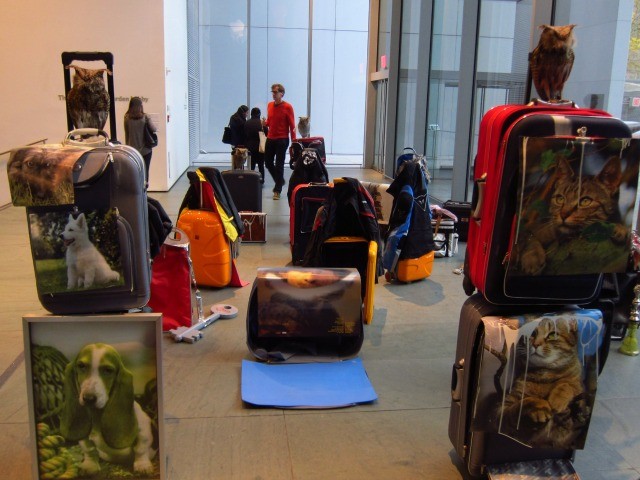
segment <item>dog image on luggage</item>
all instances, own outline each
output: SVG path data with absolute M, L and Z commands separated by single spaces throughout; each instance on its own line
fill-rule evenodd
M 78 213 L 62 211 L 29 214 L 29 225 L 38 291 L 43 294 L 71 291 L 109 288 L 124 285 L 124 280 L 118 234 L 116 210 L 112 209 L 104 213 L 95 211 Z

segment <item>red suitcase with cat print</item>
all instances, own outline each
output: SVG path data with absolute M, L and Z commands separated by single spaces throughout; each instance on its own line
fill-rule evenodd
M 465 261 L 464 289 L 470 296 L 476 288 L 490 302 L 496 304 L 543 303 L 547 304 L 586 303 L 598 297 L 603 272 L 625 269 L 631 216 L 636 202 L 637 164 L 633 159 L 637 147 L 630 140 L 630 132 L 626 124 L 602 111 L 557 106 L 529 105 L 494 106 L 482 119 L 474 171 L 474 193 Z M 579 194 L 582 185 L 595 184 L 597 180 L 601 187 L 598 195 Z M 572 206 L 578 197 L 582 203 L 577 209 Z M 559 192 L 562 187 L 570 191 Z
M 477 293 L 465 301 L 461 309 L 455 359 L 452 370 L 451 403 L 448 432 L 451 441 L 467 472 L 473 477 L 493 473 L 525 474 L 534 474 L 536 468 L 543 468 L 547 473 L 544 478 L 578 478 L 558 475 L 574 471 L 571 462 L 576 450 L 583 449 L 596 390 L 597 378 L 608 356 L 612 305 L 603 301 L 598 309 L 557 306 L 557 311 L 550 313 L 547 306 L 494 306 Z M 525 478 L 543 478 L 531 475 Z

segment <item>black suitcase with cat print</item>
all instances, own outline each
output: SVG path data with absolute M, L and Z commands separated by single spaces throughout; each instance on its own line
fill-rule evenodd
M 110 144 L 104 133 L 103 146 L 91 148 L 68 144 L 71 136 L 78 132 L 97 136 L 98 130 L 84 129 L 70 132 L 63 144 L 24 147 L 13 150 L 7 166 L 13 204 L 27 207 L 27 218 L 38 294 L 42 307 L 55 314 L 82 314 L 125 311 L 143 307 L 150 297 L 150 251 L 147 200 L 143 159 L 137 150 L 128 146 Z
M 493 108 L 483 117 L 474 169 L 474 194 L 465 261 L 464 289 L 470 295 L 476 289 L 494 304 L 542 303 L 549 304 L 586 303 L 598 297 L 603 272 L 625 270 L 629 247 L 629 232 L 634 208 L 638 173 L 636 148 L 625 123 L 601 111 L 560 107 L 511 105 Z M 583 191 L 582 186 L 592 185 Z
M 612 304 L 607 302 L 598 305 L 599 309 L 556 306 L 557 312 L 549 313 L 549 308 L 526 306 L 496 306 L 489 303 L 478 293 L 465 301 L 461 309 L 455 359 L 452 370 L 451 403 L 448 432 L 451 441 L 467 472 L 474 477 L 515 462 L 558 461 L 572 469 L 570 462 L 576 450 L 584 448 L 598 377 L 605 363 L 609 346 Z M 510 466 L 511 473 L 520 473 Z

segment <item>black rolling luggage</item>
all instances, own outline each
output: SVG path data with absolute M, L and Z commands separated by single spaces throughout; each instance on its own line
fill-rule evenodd
M 301 265 L 303 261 L 307 245 L 311 236 L 317 211 L 321 207 L 323 203 L 330 195 L 332 188 L 332 184 L 324 184 L 320 185 L 312 184 L 305 185 L 301 184 L 296 187 L 292 193 L 290 207 L 290 244 L 293 265 Z
M 221 172 L 222 176 L 236 208 L 239 211 L 262 212 L 262 190 L 260 181 L 261 177 L 259 172 L 248 170 L 240 170 L 234 169 Z
M 44 308 L 55 314 L 70 314 L 124 311 L 145 306 L 150 294 L 150 256 L 147 197 L 145 187 L 144 162 L 136 149 L 122 145 L 111 145 L 103 135 L 103 146 L 90 148 L 68 145 L 68 139 L 76 132 L 70 132 L 64 144 L 23 147 L 13 150 L 7 165 L 13 205 L 26 206 L 31 246 L 39 298 Z M 98 136 L 98 130 L 86 131 L 93 137 Z
M 561 307 L 554 313 L 540 307 L 508 306 L 496 307 L 477 294 L 466 300 L 461 310 L 455 362 L 453 366 L 449 426 L 449 437 L 466 470 L 474 477 L 491 472 L 509 471 L 512 475 L 532 466 L 512 465 L 516 462 L 544 461 L 545 466 L 559 460 L 564 468 L 572 469 L 570 463 L 576 449 L 583 449 L 596 391 L 597 377 L 605 362 L 609 344 L 610 312 L 606 312 L 604 321 L 602 310 Z

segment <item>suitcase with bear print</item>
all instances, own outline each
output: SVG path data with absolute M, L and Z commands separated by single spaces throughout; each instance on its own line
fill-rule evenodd
M 105 133 L 92 128 L 69 132 L 63 144 L 29 146 L 13 150 L 7 166 L 10 186 L 14 205 L 27 206 L 27 215 L 32 253 L 39 299 L 45 309 L 56 314 L 82 314 L 131 310 L 145 306 L 150 294 L 150 256 L 147 200 L 143 159 L 136 149 L 123 145 L 111 145 Z M 84 147 L 73 144 L 69 139 L 77 132 L 103 137 L 103 145 L 98 147 Z
M 636 147 L 630 137 L 629 127 L 602 111 L 555 106 L 510 106 L 494 107 L 482 119 L 474 171 L 474 194 L 466 253 L 463 286 L 469 296 L 476 288 L 493 304 L 534 303 L 559 304 L 588 302 L 598 297 L 603 272 L 625 267 L 628 249 L 617 225 L 630 224 L 635 202 L 634 193 L 621 181 L 637 182 Z M 612 206 L 605 219 L 595 208 L 599 199 L 612 205 L 617 201 L 620 196 L 618 211 Z M 597 183 L 603 187 L 598 195 L 588 195 L 580 186 Z M 569 214 L 579 197 L 582 203 Z M 598 252 L 599 257 L 590 256 L 592 251 Z

